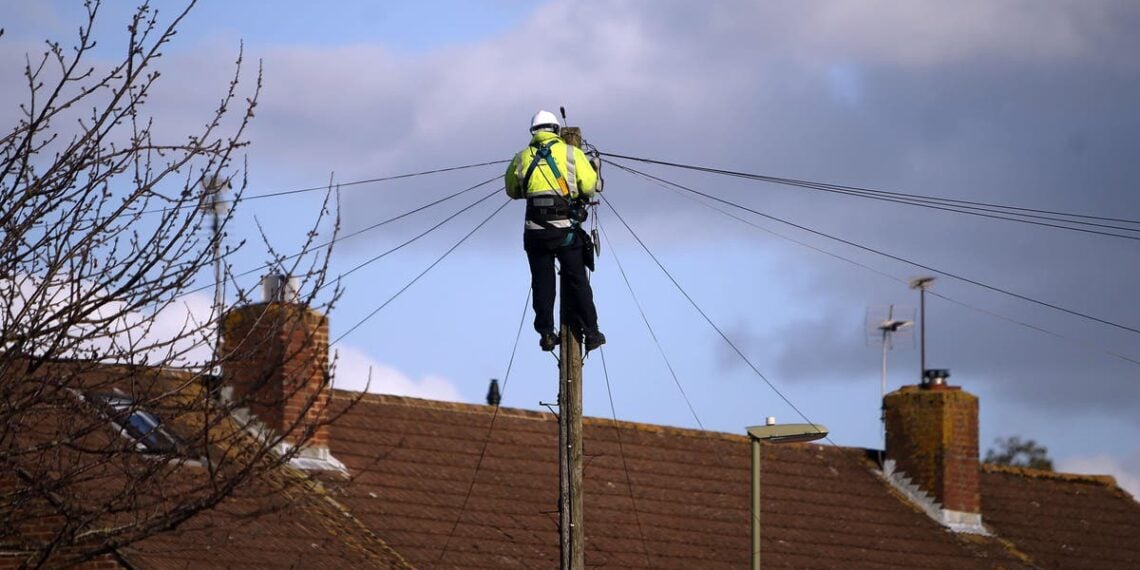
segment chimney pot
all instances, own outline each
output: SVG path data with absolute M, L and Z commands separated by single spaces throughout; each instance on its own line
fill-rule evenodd
M 950 371 L 947 369 L 928 369 L 923 372 L 922 383 L 922 387 L 929 388 L 947 386 L 950 375 Z
M 292 277 L 276 273 L 272 273 L 265 275 L 262 279 L 263 303 L 298 303 L 300 298 L 299 291 L 299 281 L 296 277 Z

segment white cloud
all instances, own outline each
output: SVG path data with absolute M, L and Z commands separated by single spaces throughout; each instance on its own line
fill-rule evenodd
M 81 339 L 66 350 L 65 355 L 104 361 L 141 360 L 149 364 L 176 367 L 200 366 L 211 359 L 214 339 L 210 323 L 213 314 L 212 299 L 204 294 L 190 292 L 154 313 L 122 312 L 123 303 L 109 303 L 95 312 L 91 320 L 111 319 L 98 333 L 84 332 L 91 327 L 84 323 L 74 325 L 71 337 Z M 463 401 L 454 383 L 445 378 L 429 374 L 416 379 L 377 361 L 360 349 L 343 345 L 336 348 L 336 368 L 334 372 L 334 383 L 337 388 L 451 401 Z M 4 307 L 4 314 L 17 315 L 26 304 L 40 308 L 32 312 L 42 315 L 59 310 L 75 294 L 76 288 L 62 284 L 49 286 L 38 294 L 34 278 L 24 278 L 13 284 L 10 306 Z
M 69 328 L 58 339 L 54 333 L 42 333 L 30 349 L 35 350 L 40 344 L 53 346 L 60 356 L 111 362 L 139 362 L 170 367 L 199 367 L 213 356 L 212 299 L 204 294 L 192 293 L 181 296 L 155 311 L 144 312 L 128 311 L 122 301 L 106 301 L 100 296 L 107 294 L 101 286 L 85 282 L 74 282 L 61 278 L 45 284 L 37 277 L 21 276 L 0 284 L 0 310 L 7 320 L 3 325 L 7 331 L 43 330 L 54 325 L 67 324 Z M 90 315 L 72 322 L 69 310 L 92 308 Z
M 1083 456 L 1074 456 L 1061 459 L 1057 461 L 1058 471 L 1094 475 L 1111 475 L 1116 479 L 1118 486 L 1129 492 L 1135 498 L 1140 498 L 1140 448 L 1130 458 L 1122 459 L 1103 454 Z
M 462 398 L 453 383 L 445 378 L 429 374 L 417 379 L 412 378 L 393 367 L 380 363 L 359 349 L 349 346 L 342 345 L 336 348 L 336 367 L 333 377 L 334 388 L 340 389 L 362 391 L 366 388 L 368 392 L 408 396 L 447 401 L 462 401 Z

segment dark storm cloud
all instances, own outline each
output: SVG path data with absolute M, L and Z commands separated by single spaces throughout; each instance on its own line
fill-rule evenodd
M 408 57 L 377 44 L 274 49 L 249 56 L 264 61 L 266 85 L 251 134 L 250 165 L 273 190 L 324 183 L 330 171 L 343 181 L 509 157 L 526 142 L 526 123 L 534 109 L 562 105 L 602 150 L 731 169 L 963 199 L 1140 219 L 1140 151 L 1140 59 L 1140 6 L 1133 2 L 986 2 L 557 2 L 542 6 L 520 27 L 488 41 Z M 643 169 L 851 241 L 1139 329 L 1140 246 L 1135 242 L 653 167 Z M 651 244 L 666 251 L 684 248 L 719 256 L 728 244 L 780 258 L 772 267 L 791 306 L 805 307 L 803 319 L 763 321 L 744 311 L 727 333 L 779 381 L 818 382 L 878 376 L 878 352 L 864 342 L 864 307 L 892 303 L 917 305 L 915 294 L 898 283 L 750 229 L 607 165 L 608 193 Z M 1066 407 L 1131 419 L 1140 394 L 1137 366 L 1101 354 L 1105 348 L 1140 358 L 1138 336 L 941 278 L 938 293 L 1075 338 L 1079 346 L 933 298 L 930 308 L 930 364 L 953 369 L 955 379 L 995 386 L 1014 401 L 1048 411 Z M 423 178 L 344 193 L 346 231 L 352 231 L 502 172 L 498 166 L 436 178 Z M 209 108 L 228 75 L 232 48 L 172 56 L 167 64 L 194 70 L 190 77 L 173 74 L 155 105 Z M 757 222 L 904 279 L 928 272 L 756 218 Z M 480 254 L 517 255 L 520 210 L 510 209 L 516 219 L 490 227 L 473 238 Z M 460 207 L 457 201 L 385 236 L 395 243 Z M 918 351 L 899 351 L 891 360 L 915 361 Z M 483 217 L 474 212 L 462 222 L 464 232 Z
M 811 49 L 829 42 L 838 49 L 805 59 L 836 61 L 830 81 L 806 67 L 764 66 L 767 89 L 754 88 L 764 104 L 752 107 L 738 134 L 751 143 L 717 148 L 716 165 L 755 165 L 741 169 L 919 193 L 1068 211 L 1137 218 L 1140 199 L 1132 189 L 1140 170 L 1134 159 L 1140 118 L 1131 110 L 1140 90 L 1135 63 L 1120 55 L 1140 48 L 1127 23 L 1136 21 L 1137 10 L 1129 6 L 1100 4 L 1096 15 L 1069 15 L 1061 6 L 1039 17 L 1065 33 L 1018 39 L 1030 23 L 1011 20 L 999 23 L 1012 31 L 1009 42 L 984 37 L 980 47 L 923 45 L 913 57 L 878 54 L 864 43 L 843 51 L 840 39 L 801 41 Z M 1130 293 L 1140 281 L 1135 242 L 844 198 L 792 190 L 738 190 L 729 194 L 758 208 L 838 236 L 1001 287 L 1134 327 L 1140 323 L 1140 312 Z M 1118 350 L 1135 357 L 1135 335 L 1077 319 L 943 280 L 941 285 L 959 298 L 1073 337 L 1083 348 L 953 306 L 942 307 L 936 335 L 941 364 L 965 371 L 1025 400 L 1050 407 L 1069 406 L 1125 414 L 1140 395 L 1134 365 L 1100 354 L 1100 348 Z M 756 345 L 784 347 L 770 355 L 778 370 L 789 379 L 834 379 L 849 371 L 870 372 L 858 318 L 846 308 L 876 304 L 885 286 L 849 287 L 850 268 L 804 253 L 802 270 L 816 273 L 819 289 L 804 294 L 804 303 L 827 298 L 828 315 L 780 329 L 740 332 Z M 902 278 L 926 271 L 893 264 L 892 273 Z M 862 260 L 874 256 L 834 244 L 837 252 Z M 907 298 L 904 288 L 887 285 L 893 296 Z M 803 53 L 784 45 L 782 51 L 802 57 Z
M 593 12 L 604 16 L 570 34 L 563 24 L 572 15 L 590 7 L 551 4 L 538 10 L 524 26 L 482 45 L 458 46 L 412 58 L 372 45 L 278 48 L 248 58 L 262 60 L 265 88 L 251 135 L 250 165 L 277 164 L 271 173 L 260 170 L 268 190 L 322 183 L 334 171 L 339 181 L 508 157 L 526 140 L 525 121 L 535 107 L 567 104 L 573 121 L 588 126 L 587 137 L 605 150 L 760 172 L 910 192 L 1140 218 L 1140 195 L 1132 191 L 1140 166 L 1133 159 L 1140 133 L 1139 9 L 1122 1 L 1079 6 L 1052 2 L 754 4 L 734 1 L 705 6 L 677 3 L 608 2 Z M 1135 243 L 663 169 L 645 169 L 828 233 L 1131 326 L 1140 324 L 1140 309 L 1128 293 L 1140 284 Z M 853 364 L 852 338 L 835 334 L 825 324 L 849 320 L 848 307 L 875 304 L 883 284 L 840 288 L 855 270 L 816 255 L 795 253 L 797 267 L 815 287 L 801 290 L 803 302 L 827 301 L 824 305 L 842 313 L 822 318 L 818 329 L 755 333 L 780 337 L 791 347 L 779 366 L 807 377 L 821 360 L 805 353 L 828 347 L 836 356 L 826 360 Z M 610 167 L 606 171 L 616 203 L 633 204 L 630 220 L 667 247 L 683 234 L 687 244 L 748 239 L 766 248 L 792 246 L 738 231 L 720 216 Z M 191 73 L 174 75 L 160 86 L 153 103 L 165 130 L 184 132 L 198 112 L 210 108 L 232 70 L 234 50 L 224 46 L 171 57 L 171 64 Z M 346 230 L 351 231 L 497 174 L 503 167 L 343 193 Z M 1115 348 L 1133 339 L 1111 329 L 1052 319 L 1050 312 L 1016 303 L 1005 307 L 1017 315 L 1069 331 L 1092 344 Z M 517 248 L 506 232 L 476 236 L 478 246 L 508 252 Z M 543 65 L 519 65 L 519 55 L 543 37 Z M 1061 382 L 1058 362 L 1030 358 L 1044 370 L 1037 382 Z M 1121 376 L 1095 361 L 1085 366 L 1087 375 Z M 835 251 L 866 263 L 873 255 L 840 246 Z M 891 272 L 900 278 L 923 271 L 891 263 Z M 458 200 L 430 216 L 433 222 L 462 205 Z M 392 237 L 408 238 L 411 228 L 393 228 Z M 1093 399 L 1105 395 L 1101 389 L 1084 391 Z M 1003 303 L 984 293 L 978 302 Z

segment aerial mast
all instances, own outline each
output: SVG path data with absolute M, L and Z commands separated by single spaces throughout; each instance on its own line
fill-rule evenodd
M 931 276 L 924 276 L 912 278 L 909 283 L 910 288 L 919 290 L 920 300 L 920 378 L 925 380 L 926 374 L 926 346 L 925 339 L 926 321 L 925 306 L 926 292 L 933 284 L 935 277 Z
M 215 174 L 204 178 L 202 182 L 205 194 L 202 203 L 203 209 L 209 211 L 211 218 L 211 238 L 214 273 L 214 314 L 217 321 L 213 360 L 216 364 L 220 356 L 221 321 L 224 310 L 224 274 L 222 262 L 222 248 L 221 219 L 228 210 L 228 202 L 224 200 L 222 194 L 224 190 L 230 187 L 229 179 L 223 179 Z

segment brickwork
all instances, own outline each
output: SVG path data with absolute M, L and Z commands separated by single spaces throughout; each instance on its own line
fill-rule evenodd
M 274 302 L 249 305 L 228 311 L 223 322 L 223 384 L 233 387 L 235 400 L 248 406 L 256 418 L 278 433 L 293 432 L 288 441 L 296 444 L 298 436 L 311 427 L 315 428 L 306 445 L 313 447 L 327 447 L 327 427 L 318 425 L 325 416 L 329 398 L 328 376 L 328 317 L 301 305 Z
M 931 387 L 905 386 L 883 398 L 887 435 L 886 448 L 887 457 L 894 460 L 898 469 L 910 476 L 914 482 L 931 495 L 946 509 L 970 513 L 980 513 L 978 442 L 978 398 L 956 387 L 936 385 Z

